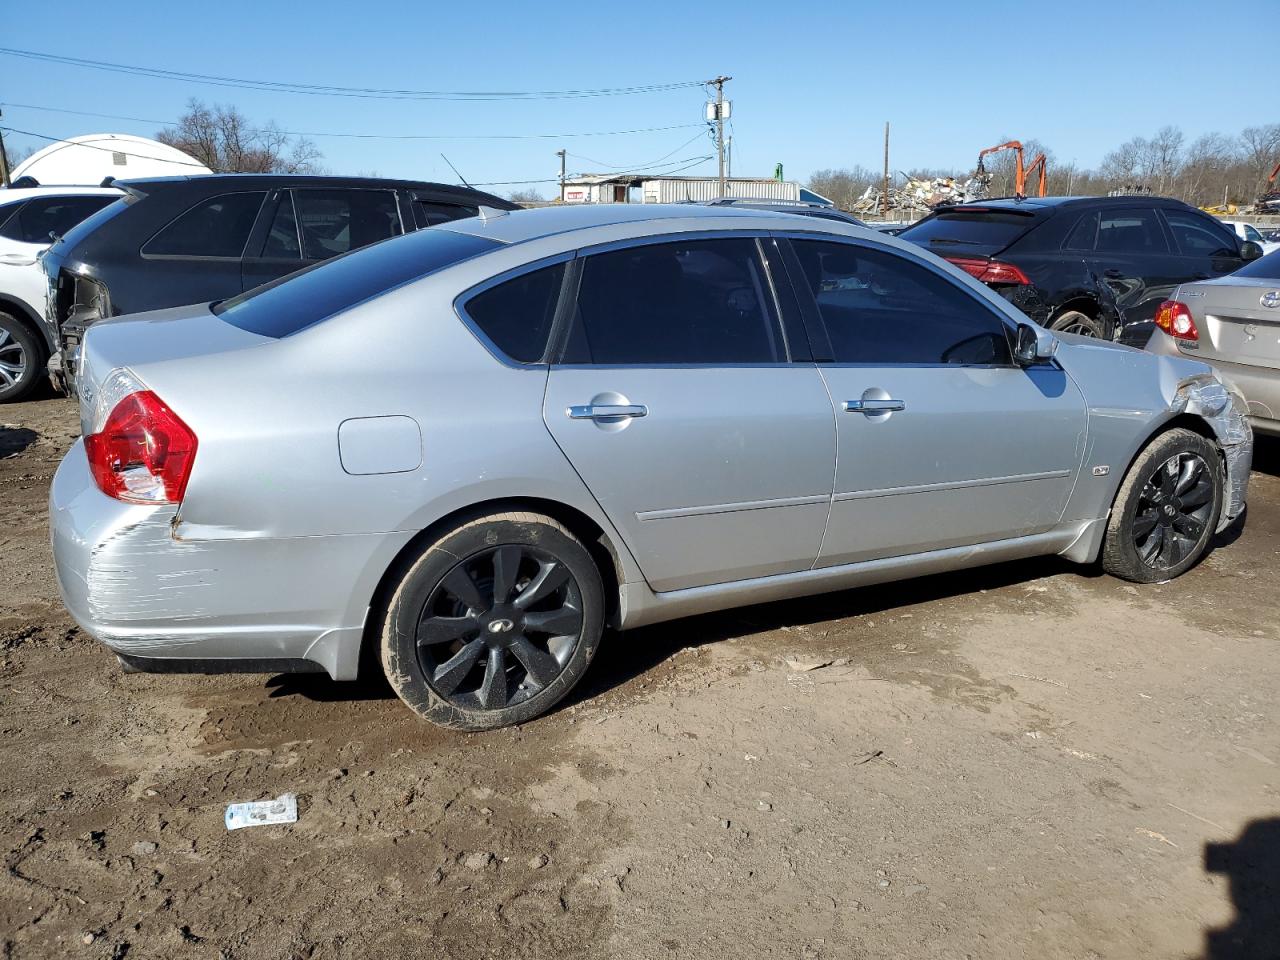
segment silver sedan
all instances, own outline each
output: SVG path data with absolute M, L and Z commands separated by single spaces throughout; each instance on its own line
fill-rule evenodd
M 854 225 L 718 207 L 614 205 L 483 215 L 383 242 L 230 300 L 98 323 L 84 341 L 80 400 L 84 435 L 62 462 L 51 488 L 52 537 L 63 598 L 76 620 L 134 671 L 323 671 L 342 681 L 379 662 L 393 688 L 421 716 L 453 728 L 480 729 L 526 721 L 555 705 L 582 676 L 609 626 L 618 630 L 708 611 L 1036 555 L 1059 555 L 1140 583 L 1169 580 L 1198 562 L 1215 534 L 1243 512 L 1252 441 L 1242 402 L 1203 363 L 1040 330 L 988 288 L 919 247 Z
M 1146 349 L 1163 355 L 1195 357 L 1212 365 L 1246 396 L 1252 428 L 1267 435 L 1280 436 L 1280 250 L 1246 265 L 1233 274 L 1211 280 L 1180 285 L 1157 312 L 1156 324 Z

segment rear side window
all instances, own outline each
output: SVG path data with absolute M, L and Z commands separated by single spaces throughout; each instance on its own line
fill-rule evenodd
M 478 207 L 421 200 L 414 200 L 414 207 L 418 225 L 422 227 L 434 226 L 440 224 L 478 215 Z
M 902 239 L 924 245 L 941 255 L 946 253 L 963 254 L 968 247 L 972 252 L 991 254 L 1007 248 L 1041 220 L 1033 214 L 1003 212 L 993 209 L 974 208 L 939 213 L 899 233 Z
M 1233 257 L 1238 256 L 1237 238 L 1229 228 L 1207 217 L 1184 211 L 1166 210 L 1165 217 L 1180 252 L 1188 256 Z
M 989 307 L 942 276 L 924 266 L 892 252 L 854 245 L 822 241 L 792 241 L 803 271 L 803 281 L 813 295 L 830 338 L 835 363 L 1005 365 L 1012 363 L 1006 323 Z
M 786 352 L 755 240 L 734 238 L 648 245 L 585 256 L 577 301 L 576 321 L 566 362 L 631 365 L 762 363 L 786 362 Z
M 38 197 L 29 201 L 14 215 L 8 218 L 0 230 L 0 236 L 21 242 L 37 244 L 49 244 L 54 236 L 61 237 L 86 218 L 114 201 L 117 197 L 107 196 L 81 196 L 77 197 Z M 0 211 L 0 221 L 6 220 Z
M 301 234 L 304 259 L 326 259 L 401 234 L 402 230 L 394 191 L 377 190 L 306 189 L 293 191 L 297 219 Z
M 465 305 L 466 314 L 497 349 L 510 358 L 522 363 L 535 363 L 543 360 L 558 301 L 566 265 L 562 263 L 525 273 L 499 284 L 472 297 Z
M 393 243 L 368 247 L 294 273 L 212 306 L 213 312 L 232 325 L 262 335 L 280 339 L 408 282 L 499 247 L 496 241 L 445 230 L 416 232 Z
M 298 260 L 302 258 L 292 193 L 286 191 L 281 196 L 267 236 L 262 254 L 263 258 L 275 259 Z
M 1106 209 L 1100 212 L 1095 250 L 1099 252 L 1137 254 L 1168 253 L 1169 247 L 1154 209 Z
M 240 258 L 265 196 L 264 191 L 220 195 L 198 203 L 156 234 L 142 249 L 143 255 L 224 258 Z
M 1098 231 L 1099 219 L 1099 214 L 1095 211 L 1083 215 L 1076 223 L 1068 234 L 1064 242 L 1064 249 L 1084 251 L 1093 251 Z

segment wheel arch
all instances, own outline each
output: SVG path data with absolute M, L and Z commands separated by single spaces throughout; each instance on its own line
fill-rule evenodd
M 440 517 L 411 538 L 394 557 L 381 576 L 371 597 L 361 639 L 359 670 L 363 676 L 366 669 L 381 670 L 378 654 L 382 621 L 392 594 L 403 576 L 425 549 L 448 531 L 479 517 L 491 514 L 524 511 L 544 514 L 559 522 L 582 541 L 590 553 L 601 575 L 606 603 L 606 623 L 616 627 L 620 621 L 621 584 L 626 581 L 625 569 L 617 547 L 608 534 L 595 520 L 579 509 L 559 501 L 536 497 L 499 497 L 469 504 Z
M 26 325 L 45 351 L 46 359 L 49 351 L 49 344 L 44 325 L 27 304 L 12 296 L 0 293 L 0 312 L 7 313 Z

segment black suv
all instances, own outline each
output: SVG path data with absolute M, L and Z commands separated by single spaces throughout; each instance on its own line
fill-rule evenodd
M 1232 230 L 1204 212 L 1174 199 L 1132 196 L 1098 198 L 995 199 L 942 208 L 898 234 L 900 238 L 928 248 L 994 288 L 1041 325 L 1063 331 L 1145 345 L 1157 307 L 1180 283 L 1228 274 L 1263 254 L 1259 245 L 1239 239 Z
M 74 228 L 45 255 L 44 266 L 50 283 L 46 335 L 56 356 L 49 366 L 56 382 L 69 389 L 73 385 L 80 341 L 86 326 L 105 317 L 224 299 L 333 256 L 404 233 L 477 214 L 480 205 L 510 211 L 516 204 L 473 189 L 433 183 L 369 178 L 238 174 L 147 179 L 117 182 L 127 195 Z

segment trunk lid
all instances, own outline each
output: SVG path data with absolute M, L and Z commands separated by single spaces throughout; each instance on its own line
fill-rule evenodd
M 221 320 L 211 312 L 208 303 L 126 316 L 96 323 L 87 330 L 81 350 L 77 381 L 77 391 L 80 401 L 82 428 L 87 430 L 98 410 L 100 390 L 104 380 L 116 369 L 127 369 L 145 384 L 154 385 L 148 378 L 148 371 L 177 364 L 188 358 L 231 353 L 275 342 L 270 338 L 243 330 Z
M 1233 276 L 1219 280 L 1185 285 L 1176 297 L 1190 307 L 1199 331 L 1199 355 L 1207 359 L 1216 359 L 1230 363 L 1280 370 L 1280 283 L 1274 280 Z

